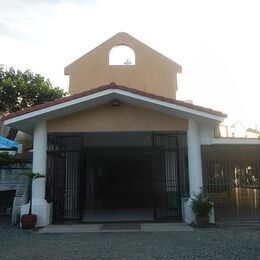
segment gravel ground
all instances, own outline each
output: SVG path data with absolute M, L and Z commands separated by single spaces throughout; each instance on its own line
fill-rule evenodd
M 260 226 L 244 226 L 240 227 L 222 226 L 197 229 L 193 232 L 179 232 L 123 233 L 91 233 L 69 234 L 38 234 L 33 231 L 25 231 L 16 226 L 10 226 L 6 218 L 0 218 L 0 259 L 87 259 L 172 259 L 260 259 Z

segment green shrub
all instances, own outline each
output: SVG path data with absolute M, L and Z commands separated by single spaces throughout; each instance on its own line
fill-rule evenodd
M 205 191 L 201 188 L 200 187 L 201 191 L 197 194 L 194 194 L 194 198 L 191 198 L 192 202 L 191 205 L 192 211 L 196 214 L 194 215 L 201 216 L 208 216 L 213 206 L 213 204 L 212 202 Z

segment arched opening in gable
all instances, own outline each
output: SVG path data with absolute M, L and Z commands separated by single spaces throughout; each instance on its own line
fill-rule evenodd
M 133 49 L 126 45 L 117 45 L 110 50 L 109 55 L 109 65 L 115 65 L 130 66 L 135 65 L 135 53 Z

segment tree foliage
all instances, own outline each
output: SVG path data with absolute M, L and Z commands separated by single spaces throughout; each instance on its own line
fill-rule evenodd
M 35 74 L 28 70 L 23 72 L 20 70 L 16 70 L 13 68 L 6 68 L 0 64 L 0 109 L 1 113 L 5 114 L 27 108 L 32 106 L 61 98 L 67 94 L 63 90 L 58 87 L 53 87 L 50 81 L 39 74 Z
M 6 152 L 1 152 L 0 155 L 0 169 L 4 166 L 8 165 L 14 161 L 14 156 L 8 154 L 10 153 Z

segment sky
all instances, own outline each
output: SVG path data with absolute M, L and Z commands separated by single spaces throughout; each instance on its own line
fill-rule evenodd
M 64 76 L 64 67 L 120 31 L 125 31 L 182 66 L 182 73 L 178 75 L 178 87 L 177 98 L 181 100 L 192 100 L 196 104 L 222 111 L 230 116 L 224 123 L 230 125 L 240 120 L 247 127 L 260 127 L 260 8 L 260 0 L 125 0 L 0 0 L 0 64 L 22 70 L 29 69 L 50 79 L 53 85 L 68 90 L 68 76 Z

